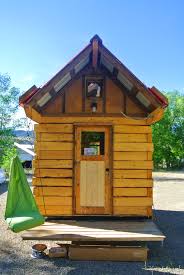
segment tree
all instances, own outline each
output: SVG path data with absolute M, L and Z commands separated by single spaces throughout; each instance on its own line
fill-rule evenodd
M 153 154 L 156 169 L 160 167 L 173 168 L 181 168 L 184 162 L 184 95 L 179 93 L 178 91 L 174 91 L 176 92 L 171 92 L 165 93 L 169 100 L 169 105 L 165 112 L 163 119 L 158 123 L 156 123 L 153 127 L 154 156 Z
M 18 125 L 19 121 L 15 120 L 13 116 L 17 110 L 18 108 L 18 98 L 20 94 L 20 90 L 14 87 L 11 87 L 11 80 L 9 76 L 0 74 L 0 166 L 5 166 L 3 167 L 8 168 L 9 162 L 11 157 L 16 153 L 16 149 L 14 148 L 13 143 L 14 143 L 12 130 Z

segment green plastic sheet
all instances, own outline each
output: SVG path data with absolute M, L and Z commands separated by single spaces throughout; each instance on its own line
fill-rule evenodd
M 18 232 L 32 228 L 40 225 L 44 223 L 45 219 L 40 213 L 30 188 L 23 168 L 17 155 L 12 161 L 11 165 L 10 174 L 10 179 L 8 187 L 8 193 L 6 207 L 5 215 L 5 219 L 8 224 L 9 228 L 14 232 Z

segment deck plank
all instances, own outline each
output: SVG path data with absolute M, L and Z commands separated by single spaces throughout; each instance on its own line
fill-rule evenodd
M 56 241 L 60 240 L 67 241 L 163 241 L 165 237 L 154 222 L 149 220 L 139 221 L 105 221 L 87 221 L 66 220 L 54 221 L 46 222 L 42 225 L 26 231 L 22 235 L 23 240 L 52 240 Z

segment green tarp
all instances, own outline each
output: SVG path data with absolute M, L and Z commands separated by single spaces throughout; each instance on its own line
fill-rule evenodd
M 17 155 L 12 161 L 11 165 L 10 174 L 10 179 L 8 187 L 8 192 L 6 208 L 5 215 L 6 222 L 7 222 L 10 229 L 14 232 L 18 232 L 29 229 L 44 223 L 44 217 L 40 213 L 37 206 L 27 180 L 24 170 L 20 161 Z

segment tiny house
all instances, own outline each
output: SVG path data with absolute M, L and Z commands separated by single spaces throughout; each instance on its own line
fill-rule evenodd
M 136 216 L 151 217 L 153 200 L 152 187 L 153 187 L 152 172 L 153 167 L 152 154 L 153 150 L 151 125 L 161 119 L 165 108 L 168 104 L 167 99 L 155 87 L 149 88 L 144 84 L 119 61 L 103 44 L 101 40 L 96 34 L 87 46 L 50 80 L 43 86 L 39 88 L 32 86 L 25 94 L 20 97 L 20 104 L 29 118 L 36 122 L 35 127 L 36 140 L 35 145 L 35 157 L 33 161 L 34 173 L 33 180 L 34 194 L 38 207 L 44 216 L 79 216 L 83 215 L 130 216 Z

